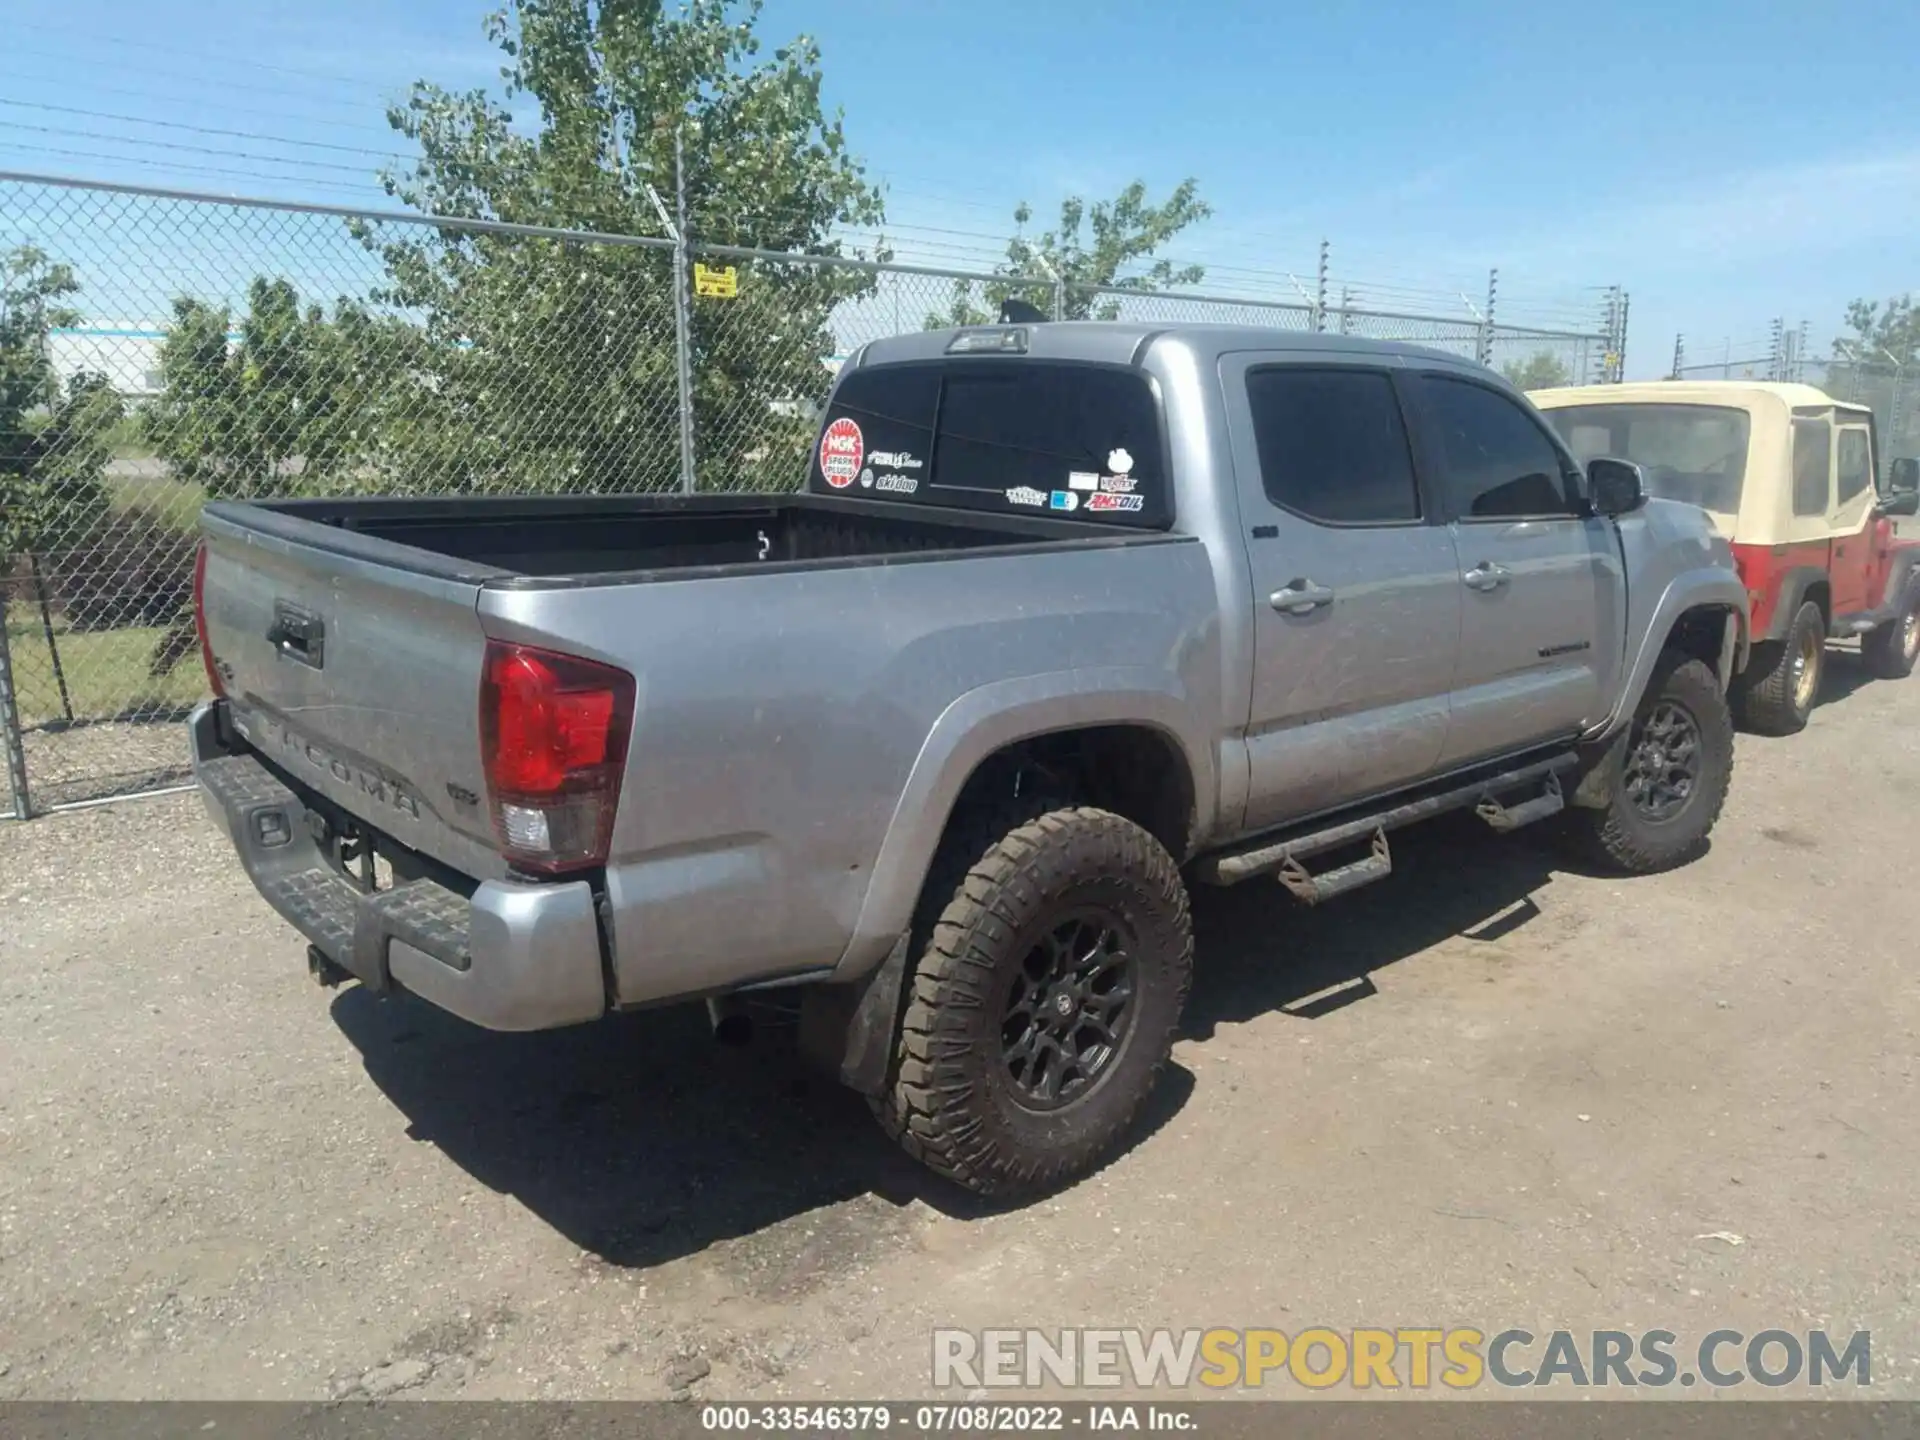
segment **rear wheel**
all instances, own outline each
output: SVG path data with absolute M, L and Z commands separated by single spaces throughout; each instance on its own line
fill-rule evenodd
M 1901 606 L 1893 618 L 1868 633 L 1861 642 L 1863 659 L 1870 672 L 1878 678 L 1897 679 L 1910 675 L 1920 657 L 1920 580 L 1909 581 L 1903 593 Z
M 1588 853 L 1610 867 L 1631 873 L 1652 873 L 1682 865 L 1703 853 L 1728 791 L 1733 761 L 1733 724 L 1715 673 L 1704 662 L 1670 651 L 1661 658 L 1631 726 L 1599 763 L 1609 769 L 1603 807 L 1570 811 L 1571 831 Z
M 1741 677 L 1738 708 L 1740 720 L 1749 728 L 1761 734 L 1782 735 L 1796 733 L 1806 726 L 1818 697 L 1824 673 L 1826 621 L 1819 605 L 1809 600 L 1800 606 L 1769 668 L 1758 673 L 1751 669 Z
M 1166 1061 L 1191 980 L 1192 946 L 1186 891 L 1173 859 L 1149 833 L 1118 815 L 1087 807 L 1053 809 L 989 837 L 965 824 L 930 887 L 929 902 L 940 907 L 913 974 L 890 1085 L 873 1106 L 884 1127 L 920 1162 L 978 1193 L 1002 1196 L 1050 1190 L 1091 1169 L 1130 1126 Z

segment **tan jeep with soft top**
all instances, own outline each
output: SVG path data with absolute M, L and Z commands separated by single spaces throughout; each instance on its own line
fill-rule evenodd
M 1912 462 L 1897 463 L 1886 492 L 1876 486 L 1879 456 L 1872 412 L 1806 385 L 1739 381 L 1660 382 L 1547 389 L 1529 395 L 1582 463 L 1604 454 L 1641 465 L 1650 494 L 1700 505 L 1729 542 L 1750 600 L 1752 657 L 1734 693 L 1738 715 L 1754 730 L 1782 735 L 1803 728 L 1819 695 L 1828 638 L 1859 637 L 1868 669 L 1886 679 L 1906 676 L 1920 656 L 1920 541 L 1897 538 L 1892 517 L 1917 513 Z

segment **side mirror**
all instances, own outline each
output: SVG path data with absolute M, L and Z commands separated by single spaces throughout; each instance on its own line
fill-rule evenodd
M 1920 491 L 1909 489 L 1904 491 L 1891 493 L 1881 499 L 1876 506 L 1877 513 L 1884 517 L 1912 517 L 1920 514 Z
M 1920 493 L 1920 458 L 1903 457 L 1894 459 L 1891 464 L 1888 482 L 1889 494 Z
M 1586 471 L 1588 502 L 1596 515 L 1615 516 L 1627 514 L 1641 507 L 1647 497 L 1644 474 L 1638 464 L 1607 457 L 1600 457 L 1589 461 Z

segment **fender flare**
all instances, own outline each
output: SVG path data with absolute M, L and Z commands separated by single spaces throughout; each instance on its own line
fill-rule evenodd
M 1719 567 L 1703 567 L 1682 572 L 1669 582 L 1641 635 L 1608 720 L 1588 738 L 1601 741 L 1613 735 L 1634 715 L 1666 643 L 1680 617 L 1694 608 L 1709 607 L 1727 610 L 1729 629 L 1719 648 L 1726 663 L 1719 678 L 1724 690 L 1746 664 L 1750 648 L 1749 619 L 1746 593 L 1736 573 Z
M 1804 601 L 1807 592 L 1815 583 L 1828 585 L 1831 591 L 1831 579 L 1828 570 L 1813 566 L 1798 566 L 1781 573 L 1778 580 L 1779 598 L 1772 611 L 1764 634 L 1754 637 L 1758 640 L 1777 641 L 1784 639 L 1795 615 Z
M 1132 667 L 1103 667 L 1043 673 L 990 683 L 961 694 L 937 717 L 912 767 L 876 857 L 851 939 L 834 968 L 833 981 L 853 980 L 878 966 L 909 928 L 929 868 L 961 791 L 983 760 L 1011 744 L 1062 731 L 1105 725 L 1144 726 L 1163 733 L 1188 765 L 1200 827 L 1205 830 L 1218 803 L 1218 766 L 1206 732 L 1178 678 L 1168 672 Z
M 1880 598 L 1879 609 L 1890 612 L 1898 603 L 1907 585 L 1913 581 L 1916 571 L 1920 566 L 1920 543 L 1899 546 L 1891 553 L 1885 590 Z

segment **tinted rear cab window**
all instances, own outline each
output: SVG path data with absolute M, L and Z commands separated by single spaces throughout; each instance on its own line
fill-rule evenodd
M 1150 381 L 1138 371 L 1117 367 L 1028 360 L 986 359 L 888 366 L 848 373 L 833 395 L 810 468 L 810 492 L 1014 514 L 1065 516 L 1132 527 L 1163 528 L 1172 519 L 1159 406 Z

